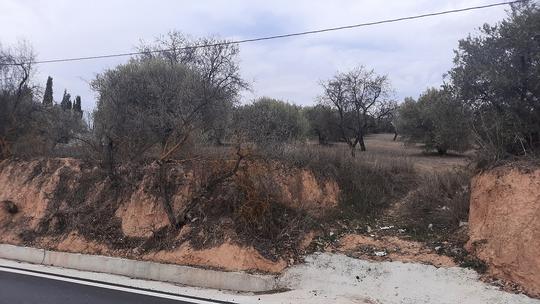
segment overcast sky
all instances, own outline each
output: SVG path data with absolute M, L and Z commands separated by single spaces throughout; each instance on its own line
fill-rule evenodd
M 32 44 L 40 60 L 131 52 L 141 39 L 148 41 L 171 30 L 178 30 L 193 36 L 217 35 L 224 38 L 240 39 L 346 25 L 499 2 L 499 0 L 427 0 L 273 1 L 189 1 L 171 0 L 165 1 L 95 0 L 89 1 L 55 0 L 40 1 L 30 0 L 0 0 L 0 41 L 5 47 L 25 38 Z M 269 96 L 304 105 L 311 104 L 320 93 L 319 81 L 330 77 L 338 70 L 346 70 L 357 65 L 364 65 L 388 76 L 394 88 L 397 100 L 410 95 L 415 97 L 427 87 L 441 85 L 443 75 L 452 65 L 453 52 L 459 39 L 475 32 L 485 22 L 494 23 L 504 18 L 507 6 L 499 7 L 403 22 L 262 42 L 244 44 L 240 46 L 241 71 L 245 79 L 252 83 L 253 90 L 243 94 L 243 103 L 259 96 Z M 38 66 L 37 80 L 44 85 L 48 74 L 54 78 L 54 98 L 58 102 L 65 87 L 73 95 L 82 95 L 84 110 L 95 107 L 95 96 L 87 84 L 98 73 L 127 61 L 127 57 L 87 61 L 43 64 Z

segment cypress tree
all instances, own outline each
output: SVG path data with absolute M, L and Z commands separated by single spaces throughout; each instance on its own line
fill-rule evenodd
M 43 105 L 50 106 L 54 105 L 53 104 L 53 90 L 52 85 L 53 87 L 53 81 L 52 77 L 48 76 L 47 83 L 46 81 L 46 86 L 43 99 Z
M 83 113 L 81 105 L 81 97 L 78 95 L 77 95 L 73 104 L 73 110 L 81 119 L 83 114 Z
M 65 110 L 70 110 L 72 109 L 72 105 L 71 96 L 68 92 L 67 94 L 67 90 L 65 90 L 64 93 L 62 100 L 60 104 L 61 108 Z

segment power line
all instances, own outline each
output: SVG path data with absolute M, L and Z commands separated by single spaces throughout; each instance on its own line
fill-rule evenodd
M 315 34 L 348 29 L 370 26 L 403 21 L 450 14 L 455 13 L 482 9 L 524 2 L 529 0 L 514 0 L 516 1 L 502 2 L 484 5 L 444 11 L 397 18 L 364 23 L 314 30 L 293 33 L 269 36 L 239 40 L 225 41 L 212 44 L 207 44 L 188 46 L 172 49 L 166 49 L 146 51 L 141 51 L 102 55 L 83 57 L 79 57 L 47 60 L 28 62 L 24 62 L 24 64 L 35 64 L 52 63 L 78 61 L 130 56 L 139 55 L 150 53 L 158 53 L 176 50 L 184 50 L 218 46 L 262 41 L 285 38 L 299 36 Z M 19 65 L 23 63 L 10 63 L 8 64 L 0 64 L 1 65 Z

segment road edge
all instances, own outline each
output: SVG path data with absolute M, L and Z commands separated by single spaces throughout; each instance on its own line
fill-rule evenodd
M 113 257 L 75 253 L 59 252 L 42 249 L 4 244 L 0 244 L 0 258 L 25 262 L 35 264 L 73 269 L 77 270 L 112 274 L 147 280 L 175 283 L 189 286 L 245 292 L 266 292 L 279 289 L 278 276 L 272 275 L 261 275 L 238 272 L 227 272 L 177 265 L 135 260 Z

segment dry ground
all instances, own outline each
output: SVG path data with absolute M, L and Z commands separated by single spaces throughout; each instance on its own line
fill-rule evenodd
M 380 158 L 390 157 L 388 158 L 404 157 L 413 163 L 416 169 L 421 170 L 425 172 L 445 170 L 465 167 L 469 163 L 472 152 L 468 152 L 464 154 L 449 153 L 448 155 L 441 156 L 436 153 L 427 153 L 423 150 L 423 146 L 419 144 L 414 145 L 404 144 L 399 138 L 395 141 L 393 141 L 394 134 L 374 134 L 367 136 L 366 141 L 367 151 L 364 153 L 375 155 Z

